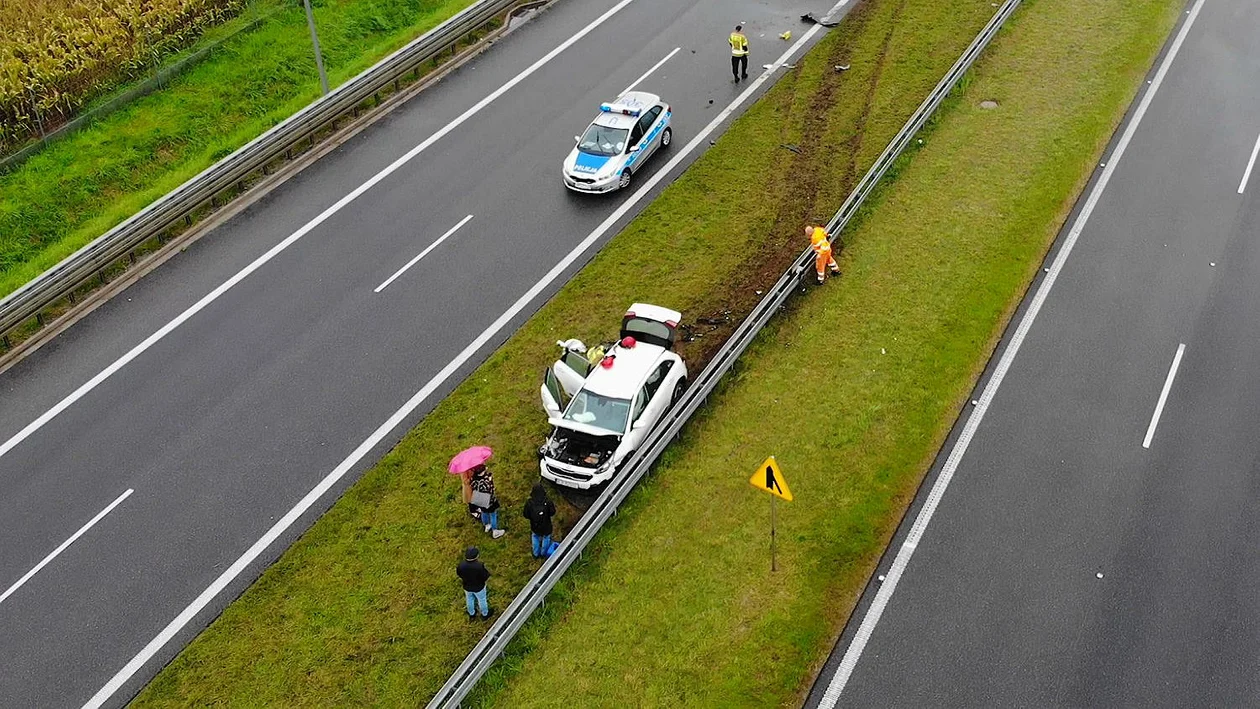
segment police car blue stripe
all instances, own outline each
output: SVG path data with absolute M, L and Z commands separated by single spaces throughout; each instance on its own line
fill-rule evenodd
M 658 121 L 652 130 L 648 134 L 643 142 L 644 146 L 650 145 L 667 124 L 671 113 L 667 111 Z M 640 151 L 629 156 L 629 158 L 626 162 L 626 167 L 631 167 L 635 162 L 644 152 Z

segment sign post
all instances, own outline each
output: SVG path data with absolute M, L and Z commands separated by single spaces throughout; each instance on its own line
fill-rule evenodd
M 752 486 L 771 494 L 771 550 L 772 572 L 777 571 L 776 550 L 777 499 L 782 498 L 790 502 L 793 498 L 792 494 L 774 456 L 770 456 L 755 472 L 749 481 Z
M 773 496 L 771 498 L 771 550 L 772 572 L 777 571 L 776 558 L 776 525 L 777 497 Z

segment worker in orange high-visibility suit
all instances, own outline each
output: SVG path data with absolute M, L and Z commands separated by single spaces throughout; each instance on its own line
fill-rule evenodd
M 815 260 L 818 282 L 820 284 L 824 283 L 827 269 L 834 275 L 838 275 L 840 271 L 838 265 L 833 256 L 829 235 L 823 226 L 805 226 L 805 232 L 811 241 L 811 247 L 815 253 Z

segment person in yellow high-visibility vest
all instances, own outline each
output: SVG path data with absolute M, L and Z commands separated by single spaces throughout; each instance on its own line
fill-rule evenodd
M 823 226 L 806 225 L 805 232 L 811 243 L 811 247 L 815 253 L 815 261 L 818 283 L 824 283 L 827 269 L 834 275 L 839 275 L 840 270 L 833 254 L 830 241 L 830 236 Z
M 747 79 L 748 47 L 747 37 L 742 32 L 742 25 L 736 25 L 728 40 L 732 51 L 732 69 L 736 84 L 742 79 Z

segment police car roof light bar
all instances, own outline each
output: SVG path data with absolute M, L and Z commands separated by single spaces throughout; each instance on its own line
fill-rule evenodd
M 625 106 L 607 103 L 603 103 L 600 107 L 602 112 L 617 113 L 633 117 L 639 117 L 642 112 L 638 109 L 632 109 Z

